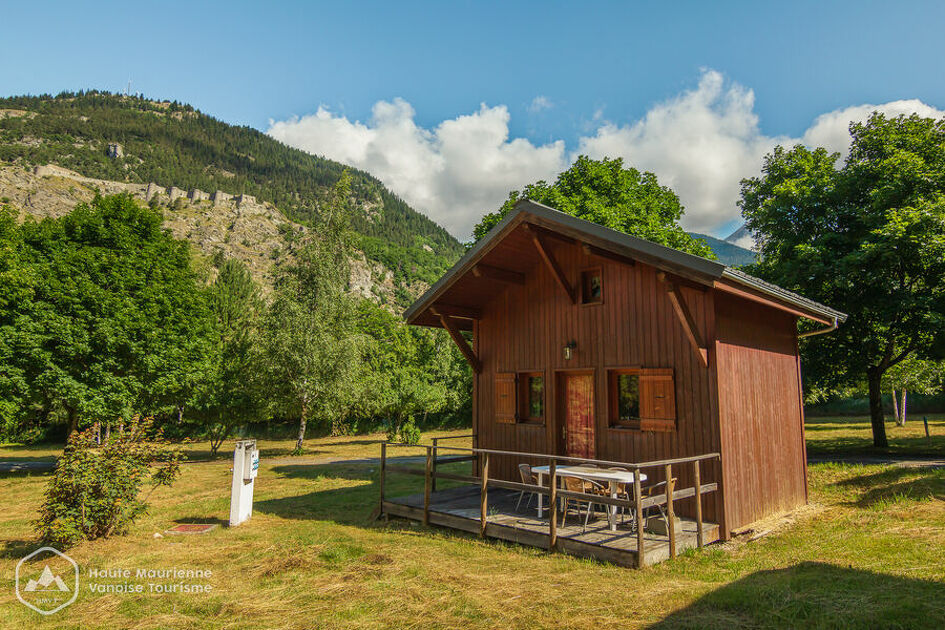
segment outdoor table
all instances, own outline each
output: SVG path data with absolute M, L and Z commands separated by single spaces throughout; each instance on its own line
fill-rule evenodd
M 556 471 L 556 476 L 567 476 L 609 484 L 610 496 L 617 499 L 617 488 L 619 483 L 633 484 L 635 477 L 633 472 L 625 470 L 606 469 L 582 466 L 557 466 Z M 616 531 L 617 525 L 616 512 L 617 506 L 607 505 L 607 512 L 609 531 Z M 551 468 L 547 465 L 530 468 L 532 472 L 538 475 L 538 485 L 543 485 L 544 476 L 549 474 Z M 537 492 L 538 500 L 538 517 L 542 518 L 543 504 L 543 494 Z M 646 481 L 647 477 L 645 473 L 640 473 L 640 482 Z M 588 499 L 593 502 L 592 496 Z

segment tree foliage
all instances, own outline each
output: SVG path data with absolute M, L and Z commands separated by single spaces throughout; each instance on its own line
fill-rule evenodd
M 684 211 L 678 197 L 672 190 L 659 184 L 654 174 L 624 167 L 621 158 L 596 160 L 581 155 L 569 169 L 561 173 L 553 184 L 540 181 L 527 186 L 521 191 L 513 191 L 499 210 L 486 215 L 474 229 L 474 240 L 480 240 L 511 211 L 519 200 L 528 199 L 547 205 L 557 210 L 622 232 L 707 258 L 716 258 L 703 240 L 694 239 L 677 224 Z
M 875 112 L 866 123 L 851 124 L 852 146 L 845 161 L 821 148 L 812 150 L 800 145 L 788 150 L 780 147 L 766 157 L 761 177 L 743 180 L 740 205 L 748 226 L 759 243 L 762 260 L 754 269 L 755 274 L 850 314 L 848 320 L 834 334 L 818 336 L 804 342 L 805 376 L 821 385 L 843 386 L 865 377 L 869 388 L 874 445 L 887 447 L 881 399 L 881 380 L 887 370 L 912 357 L 929 358 L 941 353 L 945 336 L 945 122 L 916 116 L 889 119 Z
M 138 205 L 128 196 L 98 197 L 90 204 L 81 204 L 66 217 L 21 225 L 18 236 L 6 239 L 6 247 L 18 248 L 23 269 L 14 275 L 20 298 L 3 305 L 0 347 L 13 349 L 1 368 L 7 388 L 20 397 L 20 409 L 28 408 L 44 417 L 57 410 L 66 412 L 71 430 L 94 421 L 130 417 L 133 410 L 154 409 L 186 399 L 193 384 L 191 376 L 204 354 L 208 322 L 205 296 L 196 281 L 186 243 L 175 240 L 161 228 L 161 215 Z
M 351 246 L 349 180 L 343 175 L 335 187 L 330 205 L 320 216 L 309 243 L 301 249 L 294 264 L 286 269 L 279 282 L 263 328 L 263 350 L 268 373 L 268 391 L 277 413 L 297 415 L 300 419 L 296 450 L 301 452 L 309 417 L 322 424 L 340 423 L 358 400 L 363 339 L 356 326 L 355 301 L 347 292 Z
M 257 376 L 259 367 L 256 350 L 259 334 L 258 326 L 265 308 L 259 290 L 246 266 L 237 260 L 229 259 L 220 264 L 216 280 L 208 291 L 212 325 L 211 341 L 208 345 L 208 369 L 203 375 L 194 398 L 195 409 L 204 422 L 209 434 L 212 455 L 216 454 L 223 441 L 231 435 L 235 427 L 257 418 L 263 411 L 264 407 Z

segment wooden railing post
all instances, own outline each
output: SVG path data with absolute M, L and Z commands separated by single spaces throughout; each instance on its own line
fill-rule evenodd
M 426 450 L 425 475 L 424 494 L 424 506 L 423 521 L 424 525 L 429 525 L 429 514 L 432 480 L 432 448 L 427 445 Z
M 633 470 L 634 478 L 634 487 L 637 536 L 637 565 L 639 569 L 645 566 L 644 545 L 644 530 L 645 524 L 643 520 L 642 505 L 641 478 L 640 480 L 641 470 L 637 468 Z
M 556 464 L 556 460 L 552 459 L 549 466 L 549 481 L 550 485 L 549 508 L 550 512 L 549 547 L 549 551 L 555 551 L 557 542 L 557 519 Z
M 437 450 L 439 438 L 432 438 L 433 446 L 433 456 L 432 471 L 433 475 L 431 488 L 432 492 L 436 492 L 436 475 L 438 450 Z
M 702 505 L 700 461 L 696 459 L 693 463 L 693 474 L 695 490 L 695 512 L 697 528 L 697 547 L 703 547 L 703 528 Z
M 380 474 L 379 483 L 380 487 L 379 510 L 378 515 L 384 515 L 385 488 L 386 466 L 386 452 L 387 444 L 382 442 L 381 449 Z
M 483 453 L 483 460 L 481 478 L 480 515 L 481 516 L 480 529 L 480 537 L 485 537 L 487 520 L 487 506 L 489 457 L 489 453 Z
M 665 467 L 666 483 L 666 504 L 667 526 L 669 541 L 669 553 L 671 558 L 676 558 L 676 542 L 675 519 L 673 500 L 673 495 L 674 485 L 672 475 L 672 465 L 668 463 Z

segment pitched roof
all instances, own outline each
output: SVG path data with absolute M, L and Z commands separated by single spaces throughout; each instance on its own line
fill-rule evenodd
M 534 247 L 516 247 L 516 233 L 524 223 L 620 257 L 639 261 L 701 285 L 721 287 L 734 286 L 751 295 L 762 294 L 779 307 L 806 318 L 826 323 L 845 321 L 846 314 L 718 262 L 690 254 L 621 232 L 566 214 L 532 200 L 522 200 L 483 238 L 470 248 L 461 259 L 404 312 L 404 318 L 410 324 L 440 325 L 428 310 L 446 297 L 451 306 L 473 309 L 476 302 L 494 293 L 497 285 L 488 281 L 460 288 L 456 284 L 473 271 L 477 264 L 488 262 L 490 257 L 503 259 L 506 263 L 518 264 L 521 272 L 534 263 Z

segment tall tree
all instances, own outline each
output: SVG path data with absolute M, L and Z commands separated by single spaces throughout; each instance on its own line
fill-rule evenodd
M 216 280 L 209 291 L 209 301 L 213 322 L 212 337 L 208 354 L 208 368 L 204 374 L 195 405 L 207 422 L 210 439 L 211 455 L 215 455 L 220 446 L 238 424 L 253 419 L 261 410 L 260 397 L 257 390 L 255 351 L 258 334 L 258 325 L 263 305 L 259 290 L 246 266 L 237 260 L 229 259 L 221 263 Z
M 279 281 L 263 329 L 263 347 L 270 392 L 273 396 L 274 412 L 299 416 L 299 426 L 296 450 L 301 452 L 309 418 L 328 424 L 338 422 L 356 402 L 360 391 L 359 383 L 363 338 L 356 326 L 356 302 L 347 292 L 350 270 L 351 246 L 349 180 L 345 173 L 335 185 L 330 202 L 320 214 L 310 241 L 297 254 L 295 263 L 286 269 Z
M 748 226 L 760 244 L 761 261 L 754 272 L 767 279 L 849 313 L 849 318 L 835 334 L 813 337 L 804 342 L 805 374 L 821 384 L 843 385 L 867 377 L 874 446 L 888 447 L 881 395 L 882 377 L 890 368 L 911 357 L 930 358 L 940 353 L 945 335 L 945 122 L 916 116 L 889 119 L 875 112 L 866 123 L 851 124 L 852 145 L 847 159 L 839 164 L 839 154 L 798 146 L 788 150 L 780 147 L 766 157 L 761 177 L 743 180 L 740 205 Z
M 671 189 L 659 184 L 654 174 L 624 167 L 621 158 L 596 160 L 581 155 L 570 168 L 559 175 L 553 185 L 540 181 L 527 186 L 521 191 L 512 191 L 508 199 L 498 211 L 486 215 L 474 229 L 474 240 L 478 241 L 509 212 L 520 199 L 529 199 L 547 205 L 565 213 L 629 234 L 700 256 L 715 259 L 713 252 L 704 241 L 691 237 L 677 224 L 684 211 L 678 197 Z

